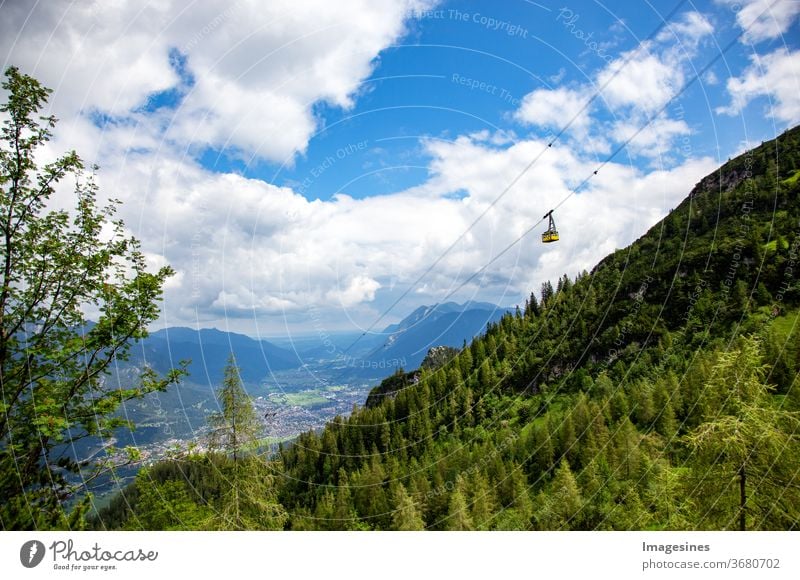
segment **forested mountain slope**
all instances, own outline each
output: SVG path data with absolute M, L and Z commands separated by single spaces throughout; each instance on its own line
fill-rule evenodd
M 590 272 L 543 285 L 540 299 L 532 295 L 522 312 L 506 316 L 444 366 L 388 379 L 395 382 L 375 392 L 370 405 L 331 423 L 321 432 L 303 434 L 264 467 L 273 475 L 266 490 L 287 516 L 278 525 L 295 529 L 793 529 L 800 525 L 800 470 L 797 371 L 800 364 L 800 331 L 796 325 L 800 295 L 796 275 L 800 250 L 800 130 L 796 128 L 727 163 L 699 183 L 683 203 L 632 245 L 607 257 Z M 197 456 L 155 467 L 127 493 L 132 508 L 119 501 L 101 516 L 106 527 L 190 527 L 194 510 L 215 509 L 221 496 L 198 475 L 189 487 L 180 477 L 184 466 L 210 474 L 217 457 Z M 161 520 L 149 520 L 139 496 L 158 492 L 165 486 L 180 487 L 180 498 Z

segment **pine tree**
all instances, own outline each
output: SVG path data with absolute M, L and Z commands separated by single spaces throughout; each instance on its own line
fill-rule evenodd
M 668 442 L 672 442 L 677 434 L 678 428 L 678 424 L 676 420 L 672 399 L 664 380 L 659 380 L 656 384 L 653 397 L 655 408 L 655 423 L 656 431 L 665 437 Z
M 507 471 L 508 475 L 498 483 L 500 503 L 505 507 L 498 515 L 495 521 L 496 529 L 522 531 L 530 529 L 531 525 L 530 519 L 533 513 L 533 508 L 528 489 L 526 478 L 522 470 L 516 465 L 510 464 Z
M 138 472 L 135 483 L 137 492 L 136 499 L 136 515 L 128 520 L 127 529 L 132 530 L 191 530 L 201 528 L 208 519 L 212 517 L 211 509 L 204 505 L 199 505 L 185 482 L 174 480 L 160 482 L 153 478 L 148 468 L 143 468 Z
M 471 350 L 465 342 L 457 358 L 458 363 L 460 368 L 462 377 L 468 378 L 471 375 L 473 366 L 473 359 Z
M 625 479 L 635 478 L 640 471 L 641 459 L 640 441 L 641 437 L 632 422 L 626 416 L 614 431 L 615 454 L 617 458 L 617 463 L 620 466 L 619 477 Z
M 275 464 L 255 454 L 261 429 L 252 401 L 244 389 L 234 355 L 230 354 L 224 373 L 223 381 L 217 392 L 220 410 L 209 417 L 210 434 L 209 443 L 210 448 L 225 453 L 230 459 L 230 463 L 225 466 L 224 473 L 228 481 L 218 509 L 207 526 L 213 529 L 251 529 L 282 529 L 288 516 L 277 500 L 273 472 L 277 468 Z M 319 447 L 318 438 L 314 436 L 313 440 Z
M 471 501 L 471 519 L 474 523 L 475 527 L 482 530 L 489 529 L 492 516 L 496 508 L 496 501 L 494 495 L 494 490 L 490 487 L 489 482 L 485 475 L 481 472 L 477 472 L 473 478 Z
M 531 439 L 531 457 L 532 475 L 537 478 L 548 471 L 553 467 L 554 457 L 554 444 L 551 427 L 547 418 L 544 423 L 534 424 Z
M 554 290 L 552 285 L 549 280 L 542 284 L 541 289 L 541 308 L 549 308 L 551 300 L 554 294 Z
M 684 530 L 693 528 L 692 522 L 696 517 L 694 510 L 694 503 L 686 489 L 682 469 L 674 467 L 664 460 L 659 460 L 648 466 L 648 471 L 652 473 L 645 495 L 654 513 L 654 517 L 662 529 L 669 530 Z

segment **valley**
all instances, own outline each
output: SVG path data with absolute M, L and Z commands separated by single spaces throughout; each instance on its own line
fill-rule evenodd
M 133 464 L 116 471 L 116 479 L 101 477 L 93 487 L 94 494 L 102 496 L 130 482 L 139 468 L 187 453 L 205 451 L 208 447 L 208 416 L 220 408 L 215 394 L 227 356 L 234 352 L 248 394 L 251 398 L 261 425 L 260 440 L 265 448 L 276 449 L 278 444 L 289 442 L 304 432 L 319 430 L 336 417 L 348 417 L 354 408 L 364 406 L 369 393 L 384 377 L 404 368 L 417 368 L 430 347 L 442 345 L 456 347 L 471 339 L 507 311 L 490 304 L 468 302 L 462 305 L 452 303 L 421 307 L 383 331 L 360 339 L 358 333 L 319 334 L 258 340 L 243 335 L 212 329 L 167 328 L 153 333 L 134 348 L 131 360 L 117 366 L 108 380 L 121 387 L 134 381 L 143 367 L 150 366 L 162 373 L 179 366 L 180 360 L 189 360 L 189 375 L 179 384 L 165 392 L 154 392 L 141 399 L 125 402 L 118 414 L 135 425 L 135 429 L 119 428 L 111 439 L 89 438 L 74 446 L 73 453 L 78 460 L 110 453 L 121 455 L 124 448 L 134 447 L 140 458 Z

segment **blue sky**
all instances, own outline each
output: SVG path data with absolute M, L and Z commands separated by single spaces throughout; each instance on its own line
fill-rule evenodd
M 610 7 L 597 2 L 355 0 L 339 3 L 308 0 L 254 7 L 244 2 L 203 1 L 186 10 L 178 1 L 152 4 L 5 3 L 0 54 L 54 89 L 51 106 L 61 120 L 51 154 L 70 146 L 101 166 L 101 191 L 123 200 L 126 224 L 140 238 L 153 266 L 169 262 L 178 272 L 167 286 L 162 324 L 212 326 L 266 336 L 368 328 L 398 297 L 402 300 L 377 326 L 386 326 L 419 306 L 445 300 L 487 300 L 505 306 L 519 303 L 545 280 L 591 268 L 604 255 L 635 240 L 688 194 L 694 184 L 722 161 L 800 122 L 800 2 L 752 0 L 708 2 L 626 2 Z M 564 200 L 556 215 L 563 242 L 545 247 L 536 241 L 540 228 L 525 237 L 480 277 L 464 281 Z M 682 94 L 680 89 L 713 59 L 717 62 Z M 626 145 L 596 177 L 591 172 L 621 145 Z M 577 195 L 569 194 L 588 175 L 593 177 Z
M 356 106 L 346 110 L 320 103 L 314 107 L 320 124 L 304 155 L 293 155 L 280 164 L 252 157 L 246 152 L 209 148 L 200 159 L 212 171 L 236 169 L 245 175 L 292 187 L 309 199 L 329 199 L 340 191 L 357 198 L 396 192 L 424 182 L 431 158 L 419 144 L 421 138 L 451 138 L 485 129 L 514 132 L 521 139 L 532 133 L 546 137 L 547 133 L 514 117 L 523 97 L 536 89 L 591 84 L 595 75 L 621 53 L 635 49 L 657 30 L 676 41 L 680 33 L 674 29 L 695 6 L 715 28 L 695 53 L 683 52 L 684 64 L 699 70 L 720 54 L 723 47 L 743 32 L 736 22 L 734 7 L 685 3 L 671 22 L 664 19 L 678 3 L 665 4 L 662 14 L 635 2 L 614 13 L 591 2 L 570 5 L 517 2 L 496 3 L 451 1 L 411 14 L 408 34 L 382 52 L 372 74 L 360 84 Z M 681 115 L 691 129 L 693 155 L 711 155 L 723 160 L 741 150 L 740 141 L 770 139 L 786 125 L 768 115 L 769 96 L 758 96 L 742 112 L 742 117 L 716 114 L 708 105 L 726 103 L 728 98 L 724 79 L 748 66 L 756 46 L 738 42 L 711 68 L 711 72 L 675 100 L 672 113 Z M 785 47 L 796 50 L 800 37 L 788 33 L 759 44 L 758 50 Z M 598 127 L 610 119 L 608 111 L 599 110 L 596 119 Z

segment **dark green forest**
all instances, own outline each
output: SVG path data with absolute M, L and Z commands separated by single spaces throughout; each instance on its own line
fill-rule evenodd
M 800 358 L 800 290 L 795 272 L 800 266 L 800 129 L 796 128 L 732 160 L 701 181 L 675 210 L 633 244 L 608 256 L 590 272 L 545 283 L 515 314 L 509 314 L 454 356 L 435 356 L 418 370 L 396 372 L 372 392 L 364 407 L 331 422 L 322 431 L 305 433 L 270 458 L 253 454 L 234 460 L 229 452 L 195 454 L 151 466 L 91 521 L 94 526 L 107 529 L 173 529 L 214 528 L 311 530 L 649 530 L 796 529 L 800 523 L 800 392 L 797 381 Z M 222 519 L 219 514 L 230 513 L 232 505 L 246 517 Z

